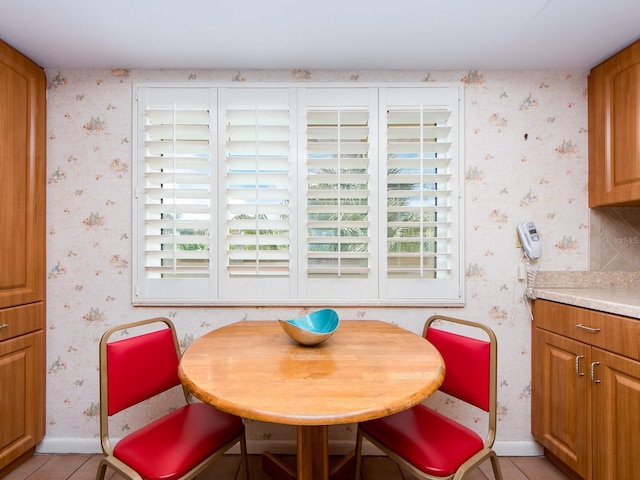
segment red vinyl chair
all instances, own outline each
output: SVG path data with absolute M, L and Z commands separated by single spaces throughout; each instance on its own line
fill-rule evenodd
M 193 478 L 208 467 L 231 447 L 239 442 L 241 451 L 241 461 L 244 479 L 248 480 L 245 428 L 241 418 L 221 411 L 205 403 L 193 402 L 189 393 L 183 388 L 186 404 L 123 437 L 112 446 L 109 431 L 109 418 L 116 414 L 181 384 L 178 374 L 180 351 L 173 322 L 165 318 L 154 318 L 114 327 L 105 332 L 100 343 L 100 432 L 102 449 L 105 455 L 99 464 L 96 479 L 103 480 L 108 466 L 126 478 L 133 480 L 184 480 Z M 151 324 L 157 329 L 130 336 L 131 331 Z M 115 333 L 122 333 L 123 339 L 109 341 Z
M 439 350 L 444 360 L 446 371 L 445 379 L 439 390 L 488 413 L 488 430 L 484 441 L 479 434 L 458 422 L 422 404 L 393 415 L 359 423 L 356 442 L 356 479 L 360 478 L 362 450 L 362 439 L 366 438 L 396 462 L 419 477 L 432 480 L 461 479 L 471 470 L 486 460 L 490 459 L 495 479 L 503 480 L 497 456 L 492 449 L 496 434 L 497 406 L 497 340 L 492 330 L 481 324 L 449 317 L 436 315 L 429 318 L 425 323 L 423 336 Z M 460 324 L 483 332 L 487 340 L 474 338 L 432 327 L 434 321 Z

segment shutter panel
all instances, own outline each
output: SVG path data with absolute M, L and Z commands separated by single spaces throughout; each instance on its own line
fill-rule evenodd
M 450 248 L 450 192 L 451 165 L 449 136 L 451 128 L 446 125 L 452 113 L 448 110 L 437 110 L 427 106 L 418 106 L 414 108 L 391 108 L 387 117 L 387 271 L 389 276 L 411 276 L 431 278 L 447 278 L 451 275 Z
M 221 274 L 222 296 L 262 298 L 271 296 L 289 298 L 289 291 L 291 263 L 291 205 L 292 189 L 291 173 L 290 90 L 286 89 L 225 89 L 220 93 L 221 126 L 226 137 L 220 155 L 224 162 L 220 174 L 223 180 L 221 201 L 226 207 L 226 217 L 223 225 L 224 237 L 220 239 L 226 247 L 220 262 L 227 267 Z M 264 278 L 269 278 L 269 285 L 265 286 Z M 255 287 L 251 287 L 251 281 L 257 282 Z
M 301 203 L 307 210 L 300 213 L 306 218 L 306 226 L 300 237 L 306 239 L 306 253 L 301 263 L 306 266 L 306 278 L 301 279 L 302 289 L 309 297 L 342 298 L 354 297 L 374 298 L 377 294 L 377 271 L 372 236 L 375 232 L 371 221 L 372 211 L 376 209 L 376 196 L 372 189 L 376 184 L 377 175 L 372 170 L 372 156 L 376 156 L 377 146 L 375 134 L 377 123 L 377 90 L 365 88 L 339 89 L 308 88 L 304 93 L 304 119 L 301 126 L 303 130 L 306 180 L 304 184 L 306 191 Z
M 434 292 L 450 292 L 452 283 L 461 284 L 459 236 L 460 226 L 460 198 L 458 102 L 457 87 L 439 89 L 413 89 L 409 97 L 390 88 L 386 112 L 386 271 L 388 286 L 398 285 L 402 295 L 429 295 L 434 288 Z M 461 288 L 452 288 L 456 296 Z M 422 291 L 418 288 L 423 280 Z
M 142 258 L 144 277 L 139 284 L 147 297 L 191 298 L 195 295 L 210 294 L 212 212 L 211 207 L 212 163 L 212 117 L 210 108 L 216 104 L 211 100 L 212 91 L 208 89 L 170 89 L 149 87 L 138 90 L 138 142 L 142 150 L 137 197 L 138 241 L 144 245 Z M 200 285 L 194 289 L 193 282 Z
M 324 109 L 310 107 L 307 113 L 307 179 L 308 275 L 332 275 L 333 276 L 352 275 L 367 276 L 369 269 L 369 172 L 369 109 L 337 106 Z

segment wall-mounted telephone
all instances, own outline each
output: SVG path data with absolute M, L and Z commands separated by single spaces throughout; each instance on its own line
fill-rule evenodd
M 541 243 L 540 238 L 534 223 L 529 221 L 518 224 L 517 230 L 520 241 L 525 254 L 530 259 L 538 259 L 541 255 Z

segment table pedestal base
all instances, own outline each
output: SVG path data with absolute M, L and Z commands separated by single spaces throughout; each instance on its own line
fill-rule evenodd
M 355 472 L 355 452 L 349 453 L 330 469 L 329 466 L 328 443 L 328 426 L 297 426 L 297 457 L 296 461 L 297 467 L 295 472 L 287 465 L 271 453 L 265 452 L 262 456 L 263 469 L 276 480 L 351 480 Z

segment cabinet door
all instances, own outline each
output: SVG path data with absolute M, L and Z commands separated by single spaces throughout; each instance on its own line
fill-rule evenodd
M 0 280 L 0 308 L 44 300 L 45 278 L 44 268 L 45 248 L 45 151 L 46 81 L 44 71 L 5 43 L 0 40 L 0 172 Z
M 534 332 L 532 386 L 532 434 L 547 449 L 583 478 L 590 478 L 591 447 L 590 440 L 591 429 L 590 414 L 591 407 L 590 392 L 590 378 L 588 372 L 590 361 L 590 347 L 586 345 L 535 327 Z
M 44 434 L 44 383 L 44 331 L 39 331 L 0 342 L 0 411 L 0 416 L 2 423 L 0 430 L 0 470 L 14 460 L 34 446 Z
M 640 479 L 640 362 L 594 348 L 592 358 L 594 362 L 599 362 L 594 365 L 594 380 L 600 383 L 594 383 L 592 388 L 593 424 L 593 478 L 603 480 Z
M 589 207 L 613 205 L 640 206 L 640 41 L 633 44 L 593 69 L 589 77 Z

